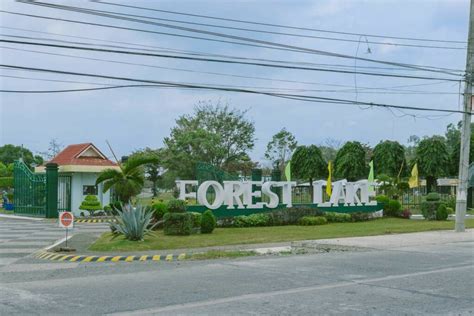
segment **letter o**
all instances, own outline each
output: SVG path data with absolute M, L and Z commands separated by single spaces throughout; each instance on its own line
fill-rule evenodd
M 203 205 L 210 209 L 217 209 L 223 204 L 224 198 L 224 190 L 220 183 L 216 181 L 205 181 L 199 186 L 197 194 L 198 198 L 198 202 Z M 210 187 L 214 187 L 213 188 L 215 192 L 215 198 L 214 203 L 210 204 L 207 199 L 207 192 L 209 188 Z

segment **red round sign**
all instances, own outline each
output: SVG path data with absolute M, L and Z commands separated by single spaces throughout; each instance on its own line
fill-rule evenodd
M 69 212 L 63 212 L 62 214 L 61 212 L 60 220 L 61 224 L 65 227 L 68 227 L 72 225 L 73 219 L 73 215 Z

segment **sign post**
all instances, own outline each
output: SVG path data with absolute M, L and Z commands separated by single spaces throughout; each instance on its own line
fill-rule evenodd
M 74 220 L 74 216 L 72 212 L 61 212 L 59 215 L 59 226 L 65 228 L 66 232 L 65 248 L 66 247 L 67 248 L 68 233 L 68 229 L 73 227 Z

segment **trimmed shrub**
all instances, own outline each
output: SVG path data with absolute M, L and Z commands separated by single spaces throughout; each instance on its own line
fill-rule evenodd
M 182 213 L 186 212 L 186 205 L 185 201 L 176 199 L 174 199 L 169 201 L 167 206 L 168 212 L 173 213 Z
M 426 201 L 438 201 L 440 200 L 440 196 L 439 194 L 435 192 L 430 192 L 432 193 L 427 194 L 426 199 Z
M 192 219 L 193 226 L 192 233 L 199 233 L 201 229 L 202 218 L 202 214 L 197 212 L 190 212 Z
M 191 213 L 182 213 L 171 212 L 164 214 L 163 219 L 164 220 L 163 225 L 165 235 L 190 235 L 192 231 L 193 227 L 193 217 Z
M 284 225 L 293 225 L 298 223 L 299 219 L 305 216 L 323 216 L 324 212 L 316 208 L 312 208 L 304 206 L 295 206 L 286 209 L 278 210 L 265 214 L 272 218 L 268 222 L 275 226 Z
M 350 214 L 344 213 L 330 212 L 326 212 L 324 215 L 324 216 L 328 222 L 350 222 L 352 221 L 351 216 Z
M 322 225 L 327 224 L 327 220 L 325 217 L 317 216 L 316 217 L 310 216 L 306 216 L 299 219 L 299 225 L 308 226 L 318 225 Z
M 102 206 L 100 202 L 97 197 L 98 196 L 92 195 L 87 195 L 79 207 L 80 210 L 85 210 L 89 212 L 91 216 L 93 216 L 95 211 L 102 210 Z
M 211 210 L 207 210 L 202 214 L 201 223 L 201 233 L 206 234 L 212 233 L 214 229 L 216 226 L 216 219 Z
M 446 220 L 448 217 L 448 211 L 445 203 L 440 203 L 436 211 L 436 220 Z
M 388 216 L 399 217 L 401 216 L 401 205 L 399 201 L 397 200 L 389 200 L 387 207 L 384 207 L 384 216 Z
M 367 221 L 373 219 L 371 213 L 361 212 L 357 212 L 353 213 L 350 213 L 352 222 L 356 222 Z
M 157 221 L 159 221 L 163 219 L 164 213 L 165 215 L 168 211 L 168 208 L 166 203 L 160 203 L 160 202 L 152 205 L 152 207 L 154 214 L 154 219 Z
M 271 216 L 267 214 L 263 213 L 256 213 L 258 214 L 253 214 L 246 216 L 238 216 L 234 218 L 233 226 L 236 227 L 254 227 L 271 226 L 272 220 Z

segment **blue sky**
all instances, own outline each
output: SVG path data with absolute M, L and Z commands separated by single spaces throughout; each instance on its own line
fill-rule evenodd
M 269 97 L 223 92 L 164 89 L 123 89 L 62 94 L 25 95 L 0 93 L 0 143 L 22 144 L 35 152 L 46 151 L 50 139 L 55 138 L 65 145 L 91 141 L 109 155 L 105 140 L 109 141 L 120 156 L 143 147 L 161 148 L 177 117 L 190 112 L 198 101 L 205 100 L 228 102 L 233 108 L 248 109 L 248 118 L 255 122 L 257 142 L 251 157 L 262 162 L 266 144 L 283 126 L 293 133 L 300 144 L 322 144 L 329 138 L 341 141 L 356 140 L 373 145 L 386 138 L 405 143 L 410 135 L 423 135 L 443 134 L 448 123 L 460 121 L 460 114 L 433 119 L 415 118 L 383 109 L 362 109 L 357 106 L 302 102 Z M 333 90 L 333 92 L 312 92 L 319 96 L 423 107 L 459 109 L 459 85 L 455 82 L 445 82 L 403 89 L 429 92 L 448 92 L 452 94 L 408 94 L 354 93 L 355 79 L 358 87 L 390 87 L 434 83 L 429 81 L 342 74 L 207 63 L 138 56 L 129 56 L 38 47 L 31 47 L 1 43 L 0 58 L 2 63 L 16 65 L 147 79 L 285 89 L 306 89 Z M 368 34 L 466 41 L 469 1 L 373 1 L 134 1 L 132 5 L 272 23 Z M 301 62 L 321 63 L 354 66 L 354 60 L 201 41 L 73 24 L 0 14 L 1 34 L 39 37 L 88 42 L 95 41 L 8 29 L 3 27 L 18 28 L 67 35 L 78 36 L 218 54 Z M 461 69 L 465 68 L 465 50 L 447 50 L 366 44 L 363 37 L 357 53 L 358 43 L 353 43 L 224 30 L 222 32 L 293 45 L 363 57 L 407 63 Z M 73 19 L 160 31 L 182 33 L 157 27 L 61 11 L 2 0 L 2 10 Z M 291 83 L 271 80 L 255 80 L 78 59 L 12 50 L 7 47 L 167 67 L 309 82 L 314 84 Z M 0 83 L 3 89 L 27 90 L 83 88 L 94 87 L 88 84 L 46 82 L 2 77 Z M 48 1 L 103 10 L 244 27 L 248 25 L 183 17 L 162 13 L 120 8 L 83 1 Z M 102 83 L 118 83 L 101 79 L 85 78 L 0 69 L 2 75 Z M 357 37 L 250 26 L 254 28 L 353 39 Z M 383 65 L 358 61 L 357 66 L 388 67 Z M 401 43 L 403 41 L 368 37 L 369 40 Z M 330 87 L 314 83 L 345 85 L 349 87 Z M 443 75 L 423 73 L 432 77 Z M 382 70 L 395 73 L 399 70 Z

